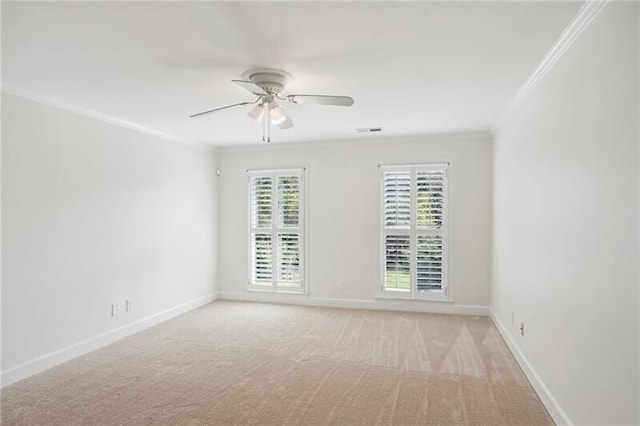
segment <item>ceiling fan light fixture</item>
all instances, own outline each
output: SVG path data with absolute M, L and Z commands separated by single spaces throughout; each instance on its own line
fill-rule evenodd
M 260 122 L 261 121 L 265 111 L 264 107 L 262 105 L 258 105 L 247 115 L 249 116 L 258 122 Z
M 288 129 L 294 126 L 293 122 L 288 115 L 286 111 L 287 110 L 282 109 L 284 120 L 277 125 L 281 129 Z
M 278 105 L 274 103 L 270 110 L 271 123 L 274 125 L 279 125 L 283 123 L 287 120 L 288 116 L 287 117 L 286 113 L 283 108 Z
M 278 125 L 280 129 L 288 129 L 292 127 L 293 127 L 293 123 L 291 119 L 287 116 L 285 120 L 281 123 Z

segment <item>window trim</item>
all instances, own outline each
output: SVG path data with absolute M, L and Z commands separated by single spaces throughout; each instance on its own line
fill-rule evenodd
M 378 204 L 379 212 L 378 216 L 379 242 L 379 278 L 375 297 L 385 299 L 420 300 L 442 302 L 453 302 L 450 276 L 451 224 L 450 188 L 451 182 L 451 162 L 433 162 L 431 163 L 392 164 L 380 164 L 378 168 L 379 200 Z M 443 289 L 442 293 L 434 292 L 420 292 L 416 290 L 416 262 L 417 253 L 416 244 L 418 235 L 429 235 L 430 231 L 419 231 L 416 226 L 415 219 L 417 187 L 416 172 L 427 170 L 444 170 L 445 175 L 443 192 L 444 200 L 443 229 L 441 234 L 443 250 L 442 272 L 443 276 L 442 285 Z M 411 193 L 411 222 L 408 231 L 400 230 L 396 233 L 390 232 L 385 228 L 384 207 L 384 172 L 410 171 Z M 411 256 L 410 263 L 410 286 L 409 291 L 392 289 L 385 289 L 385 238 L 388 234 L 395 235 L 409 235 Z
M 258 292 L 296 294 L 307 294 L 306 263 L 306 211 L 305 207 L 306 201 L 305 196 L 306 192 L 305 173 L 305 167 L 294 167 L 294 168 L 247 170 L 247 239 L 247 274 L 248 290 Z M 277 177 L 297 175 L 299 179 L 299 204 L 298 225 L 297 230 L 300 251 L 299 256 L 300 285 L 296 287 L 278 285 L 277 250 L 277 236 L 280 231 L 290 231 L 290 229 L 278 228 Z M 252 283 L 252 234 L 254 230 L 251 219 L 251 178 L 263 176 L 272 177 L 274 197 L 271 208 L 271 228 L 269 232 L 271 236 L 273 253 L 272 264 L 272 275 L 271 286 Z

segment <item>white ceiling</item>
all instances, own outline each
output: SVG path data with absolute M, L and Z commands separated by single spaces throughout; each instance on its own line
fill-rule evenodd
M 577 2 L 452 2 L 398 3 L 376 2 L 333 3 L 120 2 L 114 3 L 76 2 L 2 2 L 2 58 L 3 86 L 75 107 L 111 116 L 183 139 L 222 146 L 261 143 L 261 127 L 246 115 L 250 107 L 241 107 L 195 119 L 187 118 L 191 113 L 253 99 L 251 94 L 230 82 L 253 65 L 281 68 L 293 74 L 296 80 L 288 86 L 288 93 L 350 95 L 356 100 L 353 108 L 285 104 L 296 126 L 288 130 L 273 129 L 273 142 L 289 142 L 357 138 L 354 128 L 382 126 L 385 136 L 488 130 L 582 5 Z

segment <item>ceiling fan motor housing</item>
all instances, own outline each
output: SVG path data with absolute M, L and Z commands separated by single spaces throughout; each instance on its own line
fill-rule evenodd
M 255 68 L 257 69 L 252 69 L 242 74 L 243 79 L 247 80 L 257 85 L 271 95 L 276 95 L 283 92 L 287 83 L 293 80 L 293 76 L 285 71 L 271 68 Z

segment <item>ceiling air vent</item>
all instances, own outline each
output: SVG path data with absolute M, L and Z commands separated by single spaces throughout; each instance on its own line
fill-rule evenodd
M 382 131 L 382 127 L 374 127 L 370 128 L 359 128 L 355 129 L 357 133 L 365 133 L 380 132 Z

